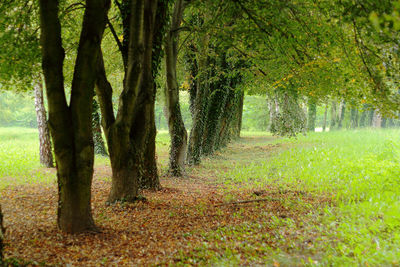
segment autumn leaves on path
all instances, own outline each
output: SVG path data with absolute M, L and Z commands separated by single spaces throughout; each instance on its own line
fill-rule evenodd
M 223 258 L 228 243 L 237 251 L 239 263 L 248 263 L 250 258 L 260 257 L 268 253 L 265 247 L 274 247 L 273 241 L 266 238 L 271 230 L 270 221 L 274 218 L 292 218 L 295 222 L 301 220 L 301 215 L 325 201 L 294 190 L 282 190 L 270 184 L 257 189 L 247 185 L 228 186 L 222 182 L 222 178 L 227 172 L 229 164 L 237 158 L 236 164 L 245 164 L 246 159 L 262 160 L 280 146 L 259 143 L 267 141 L 264 137 L 242 139 L 218 154 L 214 159 L 206 160 L 204 165 L 189 170 L 185 178 L 181 179 L 166 177 L 161 178 L 163 189 L 157 192 L 143 191 L 144 199 L 135 203 L 120 203 L 112 205 L 105 204 L 110 185 L 109 179 L 104 179 L 105 174 L 112 175 L 109 167 L 99 167 L 95 175 L 92 189 L 94 218 L 101 231 L 100 233 L 90 233 L 73 236 L 61 233 L 56 227 L 56 210 L 57 193 L 55 184 L 47 185 L 40 184 L 10 187 L 2 192 L 2 205 L 7 229 L 5 257 L 13 257 L 29 261 L 34 264 L 95 266 L 104 265 L 108 266 L 174 264 L 186 263 L 197 264 L 209 262 L 216 254 Z M 245 236 L 226 233 L 226 229 L 242 229 L 243 225 L 247 227 Z M 241 251 L 243 241 L 248 244 L 246 251 Z

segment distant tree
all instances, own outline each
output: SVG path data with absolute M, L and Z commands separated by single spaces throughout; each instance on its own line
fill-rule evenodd
M 0 37 L 0 83 L 7 85 L 6 88 L 16 91 L 24 91 L 34 89 L 35 105 L 39 135 L 40 163 L 47 167 L 54 167 L 51 144 L 43 95 L 43 82 L 40 67 L 40 59 L 39 38 L 37 31 L 39 27 L 38 16 L 38 7 L 35 1 L 26 1 L 18 0 L 16 1 L 5 1 L 0 4 L 0 30 L 3 34 Z
M 40 163 L 45 166 L 49 168 L 54 167 L 52 149 L 52 145 L 51 143 L 49 129 L 47 125 L 47 117 L 44 103 L 43 90 L 43 82 L 41 77 L 39 77 L 34 85 L 35 105 L 36 115 L 39 133 L 39 145 Z
M 166 108 L 165 110 L 171 142 L 169 157 L 169 173 L 175 176 L 181 176 L 184 169 L 188 135 L 182 117 L 179 99 L 179 87 L 177 79 L 177 67 L 178 53 L 179 35 L 185 4 L 185 0 L 177 0 L 174 5 L 171 18 L 170 27 L 167 32 L 165 40 L 165 52 L 166 74 L 166 85 L 164 88 Z
M 315 98 L 310 97 L 308 100 L 308 113 L 307 126 L 307 130 L 313 132 L 315 131 L 316 113 L 317 111 L 317 106 Z

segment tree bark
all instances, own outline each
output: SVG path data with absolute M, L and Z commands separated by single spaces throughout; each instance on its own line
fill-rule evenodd
M 65 96 L 63 74 L 64 50 L 62 46 L 60 21 L 58 17 L 58 7 L 59 1 L 53 0 L 40 0 L 41 43 L 42 49 L 42 65 L 44 73 L 49 110 L 49 125 L 54 144 L 58 182 L 58 193 L 59 197 L 57 218 L 58 226 L 63 232 L 74 233 L 96 230 L 91 211 L 91 187 L 93 172 L 94 153 L 92 127 L 92 111 L 93 91 L 96 74 L 95 67 L 98 59 L 102 37 L 105 27 L 110 1 L 88 0 L 86 2 L 84 15 L 71 89 L 71 99 L 69 107 Z
M 324 133 L 326 130 L 327 120 L 328 104 L 325 104 L 324 116 L 323 125 L 322 129 Z
M 109 149 L 111 164 L 113 173 L 111 190 L 107 202 L 124 201 L 132 202 L 136 200 L 141 187 L 156 189 L 160 188 L 156 162 L 155 147 L 155 140 L 156 134 L 154 108 L 155 100 L 155 86 L 154 77 L 157 72 L 158 60 L 160 56 L 162 37 L 162 28 L 165 23 L 162 16 L 166 16 L 167 4 L 162 1 L 151 0 L 151 1 L 135 0 L 128 3 L 129 11 L 124 10 L 124 39 L 122 52 L 124 60 L 125 77 L 123 90 L 120 96 L 118 112 L 115 118 L 112 105 L 112 88 L 106 77 L 102 55 L 97 64 L 97 74 L 96 89 L 102 113 L 102 123 Z
M 346 107 L 346 102 L 344 101 L 342 101 L 340 105 L 340 113 L 338 123 L 338 129 L 341 129 L 343 125 L 342 126 L 345 115 Z
M 207 64 L 207 53 L 209 38 L 207 35 L 204 35 L 201 41 L 201 51 L 198 55 L 198 59 L 196 60 L 198 63 L 198 74 L 196 78 L 195 94 L 195 98 L 193 99 L 192 110 L 193 124 L 190 133 L 188 146 L 186 160 L 189 165 L 196 165 L 200 164 L 201 157 L 202 153 L 202 144 L 206 112 L 207 98 L 209 90 L 209 86 L 206 72 Z
M 168 125 L 171 143 L 169 155 L 169 173 L 174 176 L 182 176 L 184 171 L 185 157 L 187 146 L 187 132 L 183 120 L 180 107 L 179 98 L 179 88 L 176 75 L 176 71 L 178 52 L 177 48 L 179 36 L 179 31 L 177 30 L 180 26 L 182 20 L 184 8 L 184 0 L 177 0 L 174 6 L 171 23 L 171 26 L 167 34 L 165 42 L 165 59 L 166 67 L 167 85 L 164 90 L 166 107 L 165 112 Z
M 359 126 L 358 119 L 359 121 L 359 117 L 358 110 L 359 109 L 352 107 L 350 112 L 351 116 L 350 115 L 351 119 L 351 128 L 355 129 L 356 128 Z
M 332 101 L 331 110 L 331 118 L 330 127 L 330 131 L 335 129 L 337 122 L 337 105 L 335 101 Z
M 36 116 L 38 125 L 39 137 L 39 145 L 40 163 L 44 166 L 48 168 L 54 167 L 52 149 L 49 130 L 47 123 L 47 119 L 46 112 L 44 104 L 43 89 L 43 85 L 41 77 L 34 85 L 35 103 Z
M 316 110 L 316 100 L 313 98 L 309 98 L 308 103 L 308 115 L 307 126 L 307 130 L 313 132 L 315 131 Z
M 108 155 L 103 138 L 101 128 L 101 123 L 99 111 L 99 105 L 95 99 L 93 99 L 93 119 L 92 124 L 93 128 L 93 132 L 94 150 L 95 154 L 104 156 L 108 156 Z

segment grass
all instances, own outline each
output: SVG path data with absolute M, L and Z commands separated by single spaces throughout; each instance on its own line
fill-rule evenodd
M 313 266 L 365 266 L 400 265 L 400 130 L 376 130 L 366 129 L 350 131 L 335 131 L 324 133 L 313 133 L 293 139 L 276 138 L 263 133 L 242 133 L 243 138 L 207 159 L 200 166 L 187 169 L 189 175 L 201 175 L 209 182 L 220 184 L 220 190 L 225 191 L 227 201 L 235 200 L 234 190 L 242 190 L 278 188 L 282 192 L 288 191 L 304 194 L 305 198 L 324 199 L 317 208 L 300 198 L 282 200 L 281 204 L 285 209 L 295 211 L 291 216 L 280 216 L 266 211 L 261 220 L 256 220 L 233 226 L 220 227 L 214 231 L 202 233 L 204 242 L 189 253 L 181 252 L 178 264 L 216 265 L 220 266 L 268 264 L 278 266 L 308 265 Z M 16 128 L 0 128 L 0 189 L 10 185 L 25 183 L 47 183 L 55 180 L 55 174 L 40 167 L 38 161 L 38 144 L 36 130 Z M 160 168 L 162 172 L 167 169 L 169 138 L 167 132 L 159 132 L 157 139 L 157 151 Z M 108 165 L 108 159 L 96 157 L 96 166 Z M 243 216 L 243 212 L 239 209 L 234 216 Z
M 0 190 L 9 186 L 13 186 L 21 184 L 44 183 L 48 183 L 55 182 L 56 176 L 54 170 L 44 168 L 40 166 L 39 157 L 39 142 L 37 129 L 18 127 L 8 127 L 0 128 Z M 156 143 L 157 145 L 157 154 L 161 156 L 159 162 L 159 166 L 161 170 L 166 170 L 168 164 L 167 159 L 169 140 L 169 136 L 167 130 L 158 132 Z M 100 166 L 109 165 L 109 158 L 107 157 L 96 155 L 95 160 L 95 166 Z
M 398 265 L 400 257 L 400 147 L 400 130 L 357 130 L 307 134 L 296 139 L 278 139 L 274 143 L 290 144 L 287 148 L 263 161 L 258 159 L 249 164 L 238 164 L 225 175 L 225 183 L 234 184 L 247 184 L 260 187 L 274 184 L 283 190 L 296 190 L 308 192 L 313 195 L 327 195 L 334 205 L 322 206 L 321 210 L 309 211 L 300 224 L 278 219 L 282 225 L 275 230 L 286 234 L 269 239 L 274 244 L 280 244 L 268 254 L 271 265 L 275 262 L 285 265 L 299 264 L 344 266 L 367 265 Z M 212 263 L 223 264 L 229 259 L 234 266 L 238 260 L 231 257 L 232 252 L 215 257 Z M 228 248 L 242 251 L 239 246 Z M 233 233 L 233 239 L 241 236 Z M 199 251 L 208 251 L 205 246 Z M 306 238 L 308 245 L 303 246 Z M 308 258 L 300 257 L 308 254 Z M 260 260 L 255 257 L 253 262 Z M 259 243 L 258 248 L 264 247 Z M 252 237 L 253 241 L 259 239 Z M 218 237 L 217 232 L 214 237 Z

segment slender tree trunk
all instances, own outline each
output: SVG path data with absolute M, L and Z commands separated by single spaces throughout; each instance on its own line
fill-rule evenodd
M 237 111 L 238 109 L 237 118 L 237 127 L 234 135 L 236 138 L 240 138 L 241 131 L 242 127 L 243 111 L 244 103 L 244 91 L 241 91 L 240 96 L 239 105 Z
M 324 117 L 323 123 L 323 127 L 321 128 L 323 128 L 323 132 L 324 132 L 326 131 L 327 121 L 328 104 L 325 104 Z
M 93 132 L 94 148 L 95 154 L 106 156 L 108 155 L 107 152 L 103 138 L 101 128 L 100 116 L 99 111 L 99 106 L 96 100 L 94 98 L 93 100 Z
M 353 107 L 352 109 L 351 107 L 351 128 L 355 129 L 356 128 L 359 126 L 358 123 L 359 116 L 358 115 L 358 109 Z
M 331 118 L 330 127 L 330 131 L 335 129 L 337 122 L 336 124 L 337 120 L 336 122 L 337 116 L 337 106 L 335 101 L 332 101 L 331 110 Z
M 308 115 L 307 126 L 307 130 L 313 132 L 315 131 L 316 110 L 316 102 L 314 98 L 309 98 L 308 103 Z
M 96 66 L 98 59 L 102 37 L 105 27 L 107 14 L 110 4 L 109 0 L 86 0 L 85 10 L 71 89 L 71 100 L 68 106 L 65 96 L 63 71 L 64 51 L 62 46 L 60 21 L 58 17 L 58 0 L 40 0 L 41 43 L 42 49 L 42 65 L 44 73 L 49 110 L 49 120 L 50 132 L 53 138 L 57 170 L 59 194 L 57 219 L 58 225 L 61 230 L 68 233 L 77 233 L 90 230 L 96 230 L 91 211 L 91 187 L 93 172 L 94 153 L 92 127 L 92 111 L 93 91 L 96 74 Z
M 4 258 L 3 254 L 4 244 L 4 236 L 5 230 L 3 226 L 3 217 L 1 209 L 1 205 L 0 207 L 0 266 L 2 265 Z
M 176 69 L 178 53 L 177 47 L 178 45 L 179 31 L 177 31 L 181 23 L 184 9 L 184 0 L 177 0 L 174 7 L 171 24 L 171 28 L 167 34 L 165 42 L 165 51 L 166 55 L 165 57 L 167 77 L 167 86 L 165 87 L 165 97 L 166 107 L 165 111 L 171 142 L 169 157 L 169 173 L 174 176 L 182 176 L 184 169 L 185 159 L 185 155 L 187 147 L 187 132 L 183 120 L 180 107 L 179 98 L 179 88 L 176 75 Z
M 372 107 L 370 111 L 369 109 L 367 120 L 367 126 L 369 127 L 373 127 L 374 125 L 375 110 Z
M 35 106 L 39 135 L 40 163 L 44 166 L 48 168 L 54 167 L 52 151 L 52 147 L 50 137 L 49 129 L 47 123 L 47 119 L 46 112 L 44 104 L 43 89 L 43 84 L 40 76 L 38 80 L 34 85 L 35 101 Z
M 338 129 L 341 129 L 343 125 L 342 126 L 345 115 L 346 107 L 346 102 L 344 101 L 343 100 L 340 106 L 340 114 L 338 122 Z

